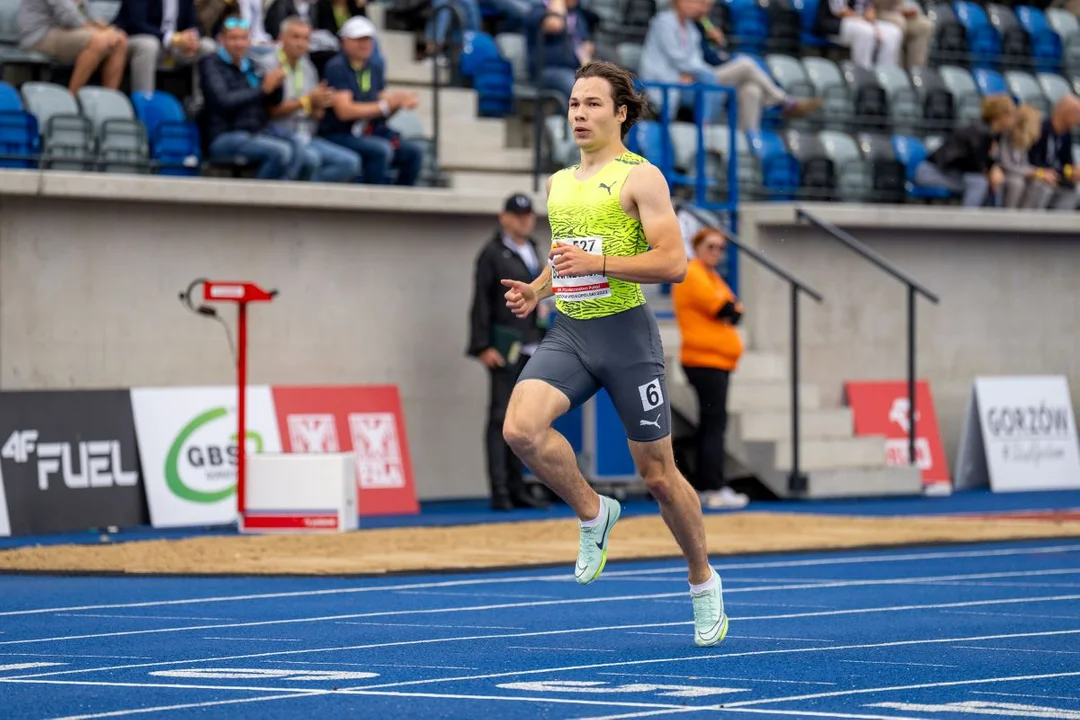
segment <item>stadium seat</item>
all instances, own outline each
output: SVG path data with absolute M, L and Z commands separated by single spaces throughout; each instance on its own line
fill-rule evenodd
M 40 142 L 37 122 L 33 115 L 26 111 L 17 91 L 6 83 L 0 81 L 0 168 L 36 168 Z
M 956 113 L 955 98 L 936 69 L 928 68 L 913 68 L 910 72 L 912 84 L 922 106 L 923 126 L 927 131 L 934 131 L 941 132 L 949 130 L 955 125 Z
M 498 49 L 502 56 L 511 63 L 513 70 L 513 76 L 515 84 L 514 91 L 516 96 L 527 95 L 535 95 L 535 91 L 530 92 L 532 83 L 532 78 L 528 64 L 528 53 L 526 39 L 524 35 L 517 33 L 498 33 L 494 39 Z
M 1031 45 L 1030 38 L 1027 32 L 1021 25 L 1012 9 L 1004 5 L 991 3 L 986 6 L 987 15 L 991 23 L 1001 38 L 1001 46 L 1002 60 L 1005 66 L 1020 69 L 1031 69 L 1033 65 L 1031 55 Z
M 878 202 L 893 203 L 904 202 L 906 195 L 905 184 L 906 180 L 905 171 L 906 167 L 897 157 L 890 137 L 882 134 L 860 133 L 856 138 L 863 156 L 870 163 L 871 199 Z
M 814 97 L 815 92 L 814 88 L 806 74 L 805 69 L 798 59 L 789 55 L 774 53 L 765 57 L 765 61 L 768 66 L 770 74 L 789 96 L 796 98 L 809 98 Z M 793 118 L 786 121 L 786 126 L 807 129 L 814 126 L 816 118 L 807 117 L 805 118 Z
M 95 165 L 93 128 L 88 119 L 80 114 L 76 99 L 65 87 L 51 83 L 27 82 L 20 88 L 26 110 L 36 117 L 41 133 L 41 166 L 45 168 L 85 171 L 92 171 Z
M 112 24 L 119 12 L 121 4 L 120 0 L 89 0 L 86 4 L 88 16 L 94 20 L 108 24 Z
M 20 0 L 0 0 L 0 64 L 25 65 L 30 66 L 36 69 L 51 65 L 51 59 L 44 54 L 32 51 L 26 51 L 19 48 L 19 35 L 17 21 L 20 5 Z
M 576 146 L 567 117 L 560 114 L 545 116 L 545 137 L 547 138 L 551 165 L 556 168 L 564 168 L 574 164 L 576 157 Z
M 733 46 L 742 52 L 757 54 L 764 54 L 767 50 L 767 44 L 770 32 L 769 25 L 769 14 L 759 0 L 721 0 L 729 7 L 732 34 L 729 39 Z
M 879 83 L 876 75 L 873 70 L 856 66 L 852 61 L 844 61 L 842 65 L 842 73 L 848 88 L 849 94 L 853 101 L 854 119 L 854 126 L 860 129 L 875 131 L 885 131 L 890 127 L 888 98 L 885 90 Z
M 954 66 L 943 66 L 938 69 L 945 86 L 952 95 L 954 103 L 954 115 L 958 124 L 967 124 L 981 117 L 981 95 L 971 73 L 966 69 Z
M 852 121 L 854 112 L 848 87 L 840 70 L 835 63 L 828 59 L 815 57 L 804 57 L 802 61 L 808 78 L 815 90 L 815 95 L 824 99 L 821 114 L 826 126 L 834 128 L 847 128 Z
M 902 134 L 914 134 L 921 129 L 923 113 L 920 105 L 919 96 L 906 72 L 899 66 L 884 65 L 875 67 L 875 73 L 878 84 L 884 91 L 888 100 L 889 114 L 894 133 Z
M 1000 73 L 995 70 L 991 70 L 984 68 L 977 68 L 972 71 L 972 76 L 979 94 L 984 97 L 993 95 L 1006 94 L 1010 92 L 1008 87 L 1004 79 Z
M 625 67 L 635 73 L 639 70 L 642 53 L 642 45 L 635 43 L 626 42 L 617 44 L 616 51 L 619 62 Z
M 635 42 L 643 44 L 649 23 L 657 11 L 655 0 L 624 0 L 621 14 L 624 24 L 619 42 Z
M 773 0 L 767 4 L 769 31 L 767 45 L 770 52 L 797 55 L 800 51 L 801 19 L 799 13 L 794 8 L 789 0 Z
M 422 120 L 416 111 L 403 109 L 397 112 L 387 121 L 390 128 L 396 131 L 402 139 L 412 141 L 422 148 L 423 156 L 418 185 L 431 187 L 439 185 L 439 173 L 432 148 L 432 140 L 427 134 L 424 129 Z
M 996 28 L 991 24 L 984 8 L 979 4 L 965 0 L 957 0 L 953 6 L 957 20 L 964 29 L 973 67 L 995 68 L 999 66 L 1001 58 L 1001 38 Z
M 131 98 L 136 117 L 142 122 L 146 130 L 150 148 L 150 154 L 160 175 L 194 176 L 199 174 L 202 160 L 202 152 L 199 132 L 195 124 L 189 121 L 179 101 L 173 95 L 156 90 L 153 94 L 135 93 Z
M 1037 78 L 1044 95 L 1052 108 L 1061 98 L 1073 92 L 1073 90 L 1068 80 L 1061 76 L 1055 73 L 1042 72 L 1038 74 Z
M 1045 116 L 1050 112 L 1051 105 L 1035 76 L 1025 72 L 1012 70 L 1005 73 L 1005 80 L 1010 92 L 1019 103 L 1030 105 L 1036 108 Z
M 1031 55 L 1035 70 L 1039 72 L 1060 72 L 1062 65 L 1062 41 L 1058 34 L 1053 31 L 1045 14 L 1037 8 L 1031 6 L 1024 5 L 1015 7 L 1017 20 L 1030 37 Z
M 861 202 L 868 199 L 871 180 L 868 165 L 854 139 L 846 133 L 824 129 L 819 136 L 827 156 L 832 160 L 836 169 L 838 196 L 842 202 Z
M 905 188 L 909 198 L 929 200 L 950 198 L 951 193 L 945 189 L 920 186 L 915 184 L 915 175 L 918 165 L 925 160 L 930 152 L 918 138 L 909 136 L 893 136 L 892 141 L 895 157 L 905 168 Z
M 792 0 L 792 8 L 798 13 L 800 21 L 800 42 L 804 47 L 817 48 L 826 48 L 834 44 L 829 40 L 815 34 L 814 29 L 819 1 L 828 1 L 826 0 Z
M 674 158 L 669 135 L 661 123 L 654 121 L 642 121 L 635 124 L 630 130 L 626 138 L 627 149 L 644 157 L 661 170 L 671 183 L 674 170 Z
M 799 161 L 787 149 L 783 141 L 776 133 L 766 130 L 747 132 L 747 140 L 753 156 L 759 163 L 761 170 L 762 186 L 767 199 L 773 201 L 793 201 L 801 184 Z
M 699 153 L 699 126 L 693 123 L 681 122 L 672 122 L 669 127 L 669 133 L 672 149 L 673 177 L 673 185 L 691 187 L 695 184 L 698 174 L 697 160 Z M 704 148 L 704 131 L 702 135 L 700 146 Z
M 707 176 L 719 180 L 716 190 L 724 201 L 728 198 L 727 189 L 729 174 L 729 162 L 731 143 L 735 142 L 738 185 L 741 199 L 746 200 L 761 196 L 761 182 L 760 169 L 752 156 L 746 134 L 742 132 L 736 132 L 733 139 L 730 127 L 722 125 L 710 125 L 705 128 L 705 133 Z
M 1046 11 L 1046 18 L 1053 31 L 1059 36 L 1062 47 L 1062 62 L 1065 73 L 1069 76 L 1075 77 L 1080 75 L 1080 21 L 1076 16 L 1061 8 L 1053 8 Z
M 135 117 L 131 103 L 127 97 L 118 91 L 99 87 L 85 86 L 79 90 L 77 96 L 83 114 L 92 125 L 96 142 L 99 168 L 105 172 L 144 173 L 149 172 L 149 151 L 145 128 Z
M 810 200 L 825 201 L 836 201 L 836 172 L 833 162 L 828 156 L 816 132 L 802 132 L 796 129 L 788 129 L 785 133 L 785 141 L 788 151 L 798 160 L 801 171 L 801 184 L 800 195 Z
M 950 64 L 967 64 L 970 59 L 967 39 L 964 28 L 959 22 L 951 5 L 947 2 L 939 2 L 928 5 L 926 9 L 927 16 L 934 24 L 934 34 L 932 39 L 931 58 L 931 65 Z

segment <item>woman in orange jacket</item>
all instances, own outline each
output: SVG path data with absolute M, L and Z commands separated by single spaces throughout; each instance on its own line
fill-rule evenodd
M 689 262 L 685 280 L 673 287 L 674 310 L 681 334 L 681 363 L 688 380 L 696 392 L 699 406 L 699 422 L 697 440 L 697 471 L 694 483 L 700 494 L 703 505 L 710 508 L 743 508 L 748 502 L 747 496 L 733 491 L 725 485 L 724 474 L 727 397 L 730 373 L 735 370 L 743 351 L 742 340 L 735 327 L 741 318 L 743 307 L 716 270 L 726 246 L 726 238 L 719 229 L 705 228 L 696 233 L 691 242 L 696 256 Z

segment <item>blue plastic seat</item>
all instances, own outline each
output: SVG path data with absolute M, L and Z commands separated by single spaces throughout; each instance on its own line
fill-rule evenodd
M 770 17 L 768 11 L 756 0 L 724 0 L 729 10 L 732 26 L 732 40 L 741 50 L 754 53 L 765 53 L 770 31 Z
M 1007 84 L 1001 74 L 994 70 L 990 70 L 983 68 L 976 68 L 972 74 L 979 92 L 982 97 L 1003 94 L 1011 94 Z
M 1045 14 L 1037 8 L 1025 5 L 1016 7 L 1015 14 L 1020 24 L 1027 32 L 1031 39 L 1031 54 L 1037 72 L 1057 72 L 1061 70 L 1063 49 L 1061 38 L 1051 27 Z
M 36 167 L 40 149 L 40 137 L 38 124 L 36 118 L 25 110 L 18 92 L 9 84 L 0 81 L 0 168 L 31 168 Z
M 1000 34 L 990 21 L 983 6 L 967 0 L 958 0 L 954 5 L 954 10 L 958 21 L 964 28 L 967 38 L 973 66 L 994 69 L 1000 66 L 1002 51 Z
M 906 179 L 905 188 L 910 198 L 917 199 L 947 199 L 953 194 L 946 189 L 920 186 L 915 184 L 915 175 L 918 167 L 926 158 L 928 154 L 921 140 L 915 137 L 898 135 L 892 137 L 892 144 L 897 160 L 904 165 Z
M 801 184 L 801 167 L 799 161 L 789 152 L 780 135 L 768 130 L 747 131 L 747 138 L 752 154 L 760 163 L 762 183 L 767 199 L 774 201 L 790 201 L 795 199 L 797 191 Z
M 156 91 L 151 94 L 143 93 L 134 93 L 131 98 L 136 116 L 146 128 L 151 157 L 158 167 L 159 175 L 195 176 L 200 174 L 202 159 L 201 141 L 198 129 L 187 117 L 179 101 L 172 94 Z

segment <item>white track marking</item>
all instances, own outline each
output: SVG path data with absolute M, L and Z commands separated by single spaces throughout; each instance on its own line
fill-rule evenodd
M 40 668 L 61 666 L 67 663 L 47 662 L 26 662 L 24 663 L 18 663 L 4 664 L 0 665 L 0 672 L 4 672 Z
M 812 642 L 827 643 L 836 642 L 834 640 L 793 637 L 754 636 L 740 635 L 728 635 L 727 637 L 740 639 L 763 640 L 797 641 L 806 642 Z
M 39 657 L 62 658 L 85 658 L 108 659 L 124 659 L 151 660 L 155 658 L 148 656 L 140 656 L 97 654 L 46 653 L 10 652 L 0 652 L 0 657 Z
M 351 620 L 360 618 L 429 615 L 552 606 L 676 598 L 685 598 L 688 593 L 676 592 L 639 595 L 626 595 L 595 598 L 574 598 L 515 603 L 506 603 L 460 607 L 386 611 L 234 623 L 146 629 L 75 635 L 0 641 L 0 646 L 92 639 L 108 637 L 161 634 L 233 628 L 244 628 Z M 827 584 L 783 585 L 728 589 L 726 595 L 755 592 L 804 590 L 821 588 L 885 586 L 903 584 L 913 584 L 942 579 L 954 579 L 1062 574 L 1080 574 L 1080 569 L 1025 571 L 894 579 L 855 580 Z M 1080 594 L 1060 597 L 1080 598 Z M 831 614 L 846 614 L 842 609 Z
M 1017 613 L 989 613 L 970 611 L 942 611 L 943 614 L 962 615 L 999 617 L 1012 617 L 1026 619 L 1036 618 L 1041 619 L 1055 619 L 1080 620 L 1080 615 L 1053 615 L 1039 614 Z
M 688 680 L 709 680 L 732 681 L 747 683 L 801 684 L 812 685 L 835 686 L 836 683 L 816 681 L 806 681 L 784 680 L 751 678 L 707 676 L 697 675 L 674 674 L 627 673 L 597 672 L 598 676 L 634 677 L 643 678 L 658 678 Z
M 425 624 L 415 623 L 394 623 L 342 621 L 336 624 L 359 626 L 407 627 L 428 628 L 474 629 L 522 630 L 526 629 L 522 627 L 508 626 L 474 625 Z
M 524 651 L 550 651 L 573 652 L 582 652 L 586 651 L 590 652 L 609 653 L 621 652 L 622 651 L 613 649 L 581 648 L 554 647 L 546 646 L 507 646 L 507 649 L 516 649 Z
M 159 706 L 147 708 L 140 708 L 58 718 L 55 720 L 91 720 L 132 715 L 202 708 L 226 705 L 230 705 L 296 698 L 308 697 L 324 693 L 318 693 L 307 692 L 288 695 L 274 695 L 243 699 L 237 699 Z
M 699 664 L 715 660 L 726 660 L 738 657 L 811 653 L 820 653 L 908 646 L 942 644 L 986 640 L 1073 635 L 1080 635 L 1080 629 L 1072 630 L 1024 633 L 956 638 L 934 638 L 863 644 L 776 649 L 719 654 L 699 653 L 692 656 L 687 656 L 577 665 L 549 668 L 532 669 L 464 676 L 457 676 L 359 686 L 355 689 L 376 689 L 405 687 L 453 682 L 525 676 L 606 668 L 652 665 L 679 662 L 693 662 Z M 72 671 L 48 673 L 48 675 L 66 674 Z
M 426 582 L 392 585 L 336 588 L 330 589 L 165 600 L 129 603 L 118 603 L 18 610 L 0 612 L 0 617 L 89 610 L 167 606 L 301 597 L 305 598 L 330 595 L 453 587 L 478 586 L 542 581 L 571 582 L 568 572 L 555 575 L 521 575 L 513 577 L 478 578 L 465 580 Z M 1036 546 L 1028 548 L 943 552 L 909 553 L 890 555 L 857 555 L 800 560 L 720 564 L 713 565 L 718 571 L 742 569 L 779 568 L 878 563 L 983 557 L 1000 557 L 1035 554 L 1072 553 L 1080 552 L 1080 544 Z M 685 572 L 684 566 L 665 568 L 627 571 L 609 570 L 604 573 L 606 578 Z M 358 582 L 368 578 L 357 578 Z
M 840 660 L 840 662 L 847 663 L 865 664 L 886 665 L 909 666 L 948 668 L 955 668 L 960 666 L 945 664 L 924 663 L 914 662 L 901 662 L 879 661 L 857 660 Z
M 210 636 L 204 636 L 202 640 L 241 642 L 305 642 L 305 639 L 281 638 L 247 637 L 232 637 Z
M 1080 651 L 1049 650 L 1043 649 L 1010 648 L 1000 647 L 970 646 L 959 646 L 958 644 L 957 649 L 966 649 L 990 651 L 1016 653 L 1064 654 L 1080 654 Z
M 475 667 L 463 666 L 426 665 L 410 664 L 363 663 L 322 662 L 306 661 L 292 661 L 277 660 L 265 662 L 273 662 L 277 664 L 290 664 L 316 666 L 319 665 L 326 665 L 334 667 L 359 667 L 370 668 L 374 667 L 395 668 L 418 669 L 442 669 L 475 670 L 480 669 Z
M 915 716 L 877 715 L 842 713 L 800 710 L 775 710 L 754 708 L 756 709 L 736 709 L 729 712 L 769 715 L 833 718 L 839 720 L 933 720 L 928 718 L 920 718 Z M 626 714 L 599 716 L 578 719 L 580 720 L 628 720 L 635 718 L 655 717 L 663 715 L 682 714 L 701 711 L 728 712 L 728 708 L 707 706 L 698 708 L 685 708 L 655 711 L 648 711 Z
M 274 657 L 325 652 L 354 652 L 360 650 L 439 643 L 462 642 L 557 635 L 569 635 L 581 633 L 671 627 L 691 625 L 690 621 L 581 628 L 495 635 L 459 636 L 345 646 L 264 652 L 221 657 L 198 658 L 80 669 L 37 674 L 18 677 L 39 677 L 151 667 L 158 667 L 203 662 L 214 662 L 230 660 Z M 733 618 L 733 622 L 798 618 L 854 614 L 925 610 L 946 607 L 964 607 L 1052 601 L 1077 600 L 1080 596 L 1066 596 L 1043 598 L 1015 598 L 940 604 L 881 607 L 780 615 L 770 615 Z M 790 652 L 790 650 L 767 650 L 745 653 L 751 655 Z M 608 663 L 596 667 L 609 667 L 620 665 Z M 984 638 L 962 638 L 957 642 Z M 854 645 L 849 648 L 878 647 Z M 632 662 L 666 662 L 666 660 Z M 1027 637 L 1008 635 L 999 637 Z M 1057 631 L 1068 633 L 1073 631 Z
M 91 618 L 122 619 L 137 620 L 153 619 L 172 620 L 193 620 L 222 622 L 236 620 L 233 618 L 185 616 L 134 615 L 114 614 L 77 613 L 57 613 L 54 617 Z
M 1032 694 L 1016 693 L 991 692 L 980 691 L 971 691 L 971 695 L 989 695 L 994 696 L 1017 697 L 1060 700 L 1080 700 L 1079 696 L 1059 696 Z

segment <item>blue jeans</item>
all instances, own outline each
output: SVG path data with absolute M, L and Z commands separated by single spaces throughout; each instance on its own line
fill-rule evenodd
M 236 158 L 241 158 L 260 163 L 256 175 L 256 179 L 287 179 L 294 152 L 291 142 L 264 133 L 254 134 L 244 131 L 229 131 L 218 136 L 209 145 L 209 155 L 211 160 L 228 162 Z
M 361 162 L 356 152 L 318 137 L 313 137 L 306 145 L 293 135 L 290 139 L 294 153 L 288 174 L 289 179 L 316 182 L 350 182 L 359 174 Z
M 435 16 L 434 31 L 430 22 L 427 29 L 427 39 L 439 45 L 445 44 L 450 27 L 450 16 L 448 12 L 437 12 L 442 7 L 449 5 L 455 8 L 464 25 L 459 31 L 478 31 L 482 24 L 482 19 L 478 0 L 433 0 L 433 12 L 439 13 Z
M 568 99 L 572 92 L 575 81 L 574 77 L 577 70 L 566 67 L 544 67 L 541 73 L 540 84 L 540 88 L 544 90 L 553 90 L 558 92 L 563 95 Z
M 416 184 L 423 161 L 423 150 L 421 146 L 403 139 L 395 152 L 388 139 L 379 136 L 367 135 L 358 137 L 350 134 L 333 134 L 325 138 L 330 142 L 352 150 L 360 156 L 362 162 L 361 182 L 368 184 L 389 184 L 388 169 L 394 166 L 398 171 L 396 185 L 411 186 Z
M 942 188 L 955 193 L 962 193 L 962 206 L 979 208 L 987 204 L 991 197 L 988 178 L 986 174 L 980 173 L 945 173 L 930 161 L 923 161 L 917 166 L 914 178 L 916 184 L 927 187 Z

